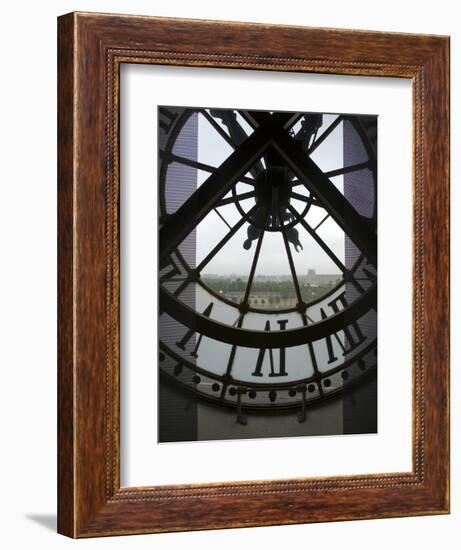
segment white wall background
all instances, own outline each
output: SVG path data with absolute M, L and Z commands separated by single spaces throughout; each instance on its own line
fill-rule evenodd
M 459 97 L 461 93 L 461 19 L 456 2 L 448 0 L 415 1 L 389 0 L 378 2 L 363 0 L 308 2 L 289 0 L 248 1 L 176 0 L 160 3 L 143 0 L 115 0 L 26 2 L 9 0 L 2 8 L 0 39 L 3 51 L 0 90 L 1 173 L 0 184 L 0 246 L 2 262 L 0 292 L 0 365 L 3 376 L 0 391 L 1 450 L 0 457 L 0 507 L 2 547 L 10 549 L 28 547 L 54 549 L 78 545 L 83 548 L 121 547 L 176 549 L 186 545 L 192 549 L 251 547 L 280 548 L 291 544 L 302 547 L 372 549 L 405 548 L 431 549 L 435 548 L 458 549 L 461 530 L 461 409 L 459 405 L 461 348 L 456 333 L 461 328 L 458 285 L 453 285 L 452 299 L 453 335 L 452 358 L 452 512 L 451 516 L 394 519 L 356 522 L 113 538 L 75 542 L 55 534 L 56 454 L 56 63 L 56 16 L 70 11 L 79 10 L 292 24 L 452 35 L 452 121 L 461 120 Z M 452 123 L 452 270 L 452 279 L 455 283 L 461 275 L 458 251 L 461 228 L 456 208 L 461 198 L 457 185 L 460 175 L 460 165 L 456 153 L 460 147 L 460 128 Z

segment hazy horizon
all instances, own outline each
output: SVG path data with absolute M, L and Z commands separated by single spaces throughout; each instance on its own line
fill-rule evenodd
M 233 272 L 224 274 L 207 272 L 204 274 L 204 278 L 209 277 L 219 277 L 223 278 L 226 277 L 231 277 L 248 278 L 248 273 L 243 273 Z M 271 277 L 276 278 L 281 278 L 285 277 L 287 278 L 291 278 L 291 273 L 280 273 L 282 274 L 255 275 L 254 279 L 263 278 L 267 278 Z M 315 275 L 325 275 L 342 277 L 342 273 L 333 271 L 328 273 L 315 271 Z M 302 278 L 307 276 L 307 272 L 305 273 L 297 273 L 298 277 Z

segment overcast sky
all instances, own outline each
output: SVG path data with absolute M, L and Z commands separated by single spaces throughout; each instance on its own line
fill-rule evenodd
M 232 238 L 206 268 L 203 274 L 225 275 L 234 274 L 248 276 L 257 241 L 253 241 L 250 251 L 243 248 L 243 243 L 247 237 L 247 223 Z M 298 224 L 299 238 L 304 250 L 297 252 L 291 247 L 293 257 L 297 273 L 302 276 L 310 269 L 314 269 L 319 273 L 339 273 L 338 269 L 305 230 Z M 198 132 L 198 161 L 218 167 L 233 150 L 203 116 L 199 115 Z M 266 232 L 264 238 L 258 263 L 256 275 L 288 275 L 290 272 L 281 233 L 277 232 Z M 342 123 L 335 130 L 311 156 L 324 172 L 343 167 L 343 138 Z M 213 212 L 205 218 L 197 228 L 197 264 L 229 230 L 217 214 Z M 330 217 L 319 228 L 319 234 L 340 259 L 344 262 L 344 234 Z M 231 226 L 241 218 L 234 204 L 218 209 Z M 325 216 L 325 211 L 317 207 L 311 207 L 306 219 L 314 228 Z M 324 115 L 323 125 L 318 135 L 335 119 L 337 115 Z M 343 177 L 339 176 L 331 180 L 343 192 Z M 240 193 L 252 190 L 250 186 L 242 183 L 237 186 Z M 249 199 L 241 204 L 247 210 L 254 205 L 254 199 Z M 208 177 L 209 173 L 198 172 L 199 185 Z M 303 203 L 296 201 L 291 203 L 298 211 L 302 210 Z M 303 186 L 298 186 L 295 191 L 307 194 Z

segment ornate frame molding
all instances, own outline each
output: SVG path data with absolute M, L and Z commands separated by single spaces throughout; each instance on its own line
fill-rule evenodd
M 449 504 L 449 300 L 449 40 L 443 37 L 143 17 L 74 13 L 59 18 L 59 163 L 58 167 L 59 271 L 59 361 L 58 380 L 59 402 L 59 532 L 76 537 L 352 519 L 447 513 Z M 359 476 L 152 487 L 120 487 L 119 394 L 119 72 L 121 63 L 139 63 L 400 77 L 413 80 L 414 128 L 413 431 L 413 472 Z M 207 500 L 214 499 L 212 512 Z

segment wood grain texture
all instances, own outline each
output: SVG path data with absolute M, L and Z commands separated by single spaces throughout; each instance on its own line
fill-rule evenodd
M 75 535 L 74 478 L 74 416 L 73 344 L 74 338 L 73 315 L 74 294 L 73 287 L 73 249 L 74 245 L 73 228 L 73 177 L 74 157 L 73 138 L 74 132 L 73 117 L 75 112 L 73 101 L 74 77 L 73 66 L 74 44 L 73 36 L 74 30 L 72 18 L 61 18 L 58 23 L 59 28 L 58 37 L 58 141 L 59 145 L 58 162 L 58 333 L 58 461 L 58 531 L 70 535 Z
M 58 167 L 59 209 L 59 339 L 58 362 L 59 420 L 58 531 L 76 537 L 322 521 L 445 513 L 449 510 L 449 156 L 449 39 L 445 37 L 126 16 L 74 13 L 59 18 L 59 163 Z M 311 478 L 250 482 L 119 488 L 119 166 L 119 66 L 124 62 L 284 71 L 404 77 L 413 80 L 414 118 L 414 269 L 413 302 L 414 343 L 413 362 L 413 468 L 411 472 L 318 479 Z

